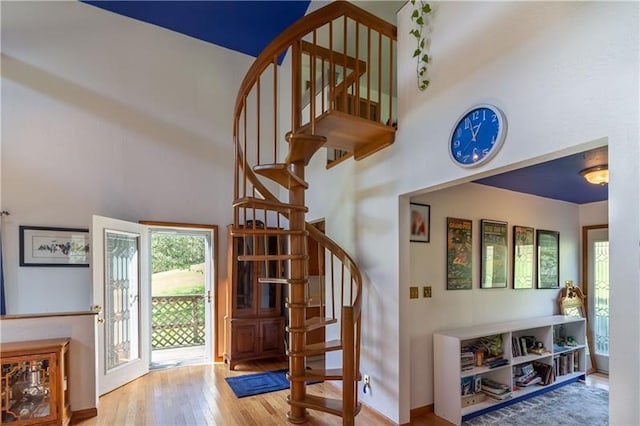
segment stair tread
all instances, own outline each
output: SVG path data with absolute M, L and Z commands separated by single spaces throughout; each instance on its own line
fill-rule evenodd
M 390 145 L 394 142 L 396 130 L 394 127 L 346 113 L 334 110 L 330 110 L 317 118 L 315 122 L 315 132 L 326 136 L 327 140 L 324 146 L 349 152 L 353 154 L 355 160 L 361 160 L 385 147 Z M 311 131 L 310 123 L 300 128 L 297 132 L 308 135 Z
M 302 162 L 306 165 L 308 165 L 309 161 L 318 150 L 325 145 L 327 139 L 323 136 L 299 133 L 294 134 L 290 132 L 288 133 L 286 138 L 289 143 L 289 152 L 285 161 L 289 164 L 297 162 Z
M 306 320 L 304 326 L 300 328 L 290 327 L 292 326 L 287 326 L 287 331 L 291 332 L 292 331 L 297 331 L 306 332 L 310 331 L 327 326 L 328 325 L 337 323 L 337 319 L 335 318 L 313 317 Z
M 309 233 L 307 231 L 299 230 L 279 229 L 269 228 L 261 228 L 243 227 L 241 228 L 235 227 L 231 229 L 231 235 L 240 237 L 245 236 L 274 236 L 279 235 L 283 236 L 298 235 L 306 235 Z
M 253 197 L 244 197 L 234 201 L 233 207 L 246 207 L 263 208 L 268 210 L 279 211 L 284 211 L 295 210 L 307 212 L 308 208 L 303 205 L 296 205 L 284 203 Z
M 285 163 L 275 163 L 271 164 L 263 164 L 255 166 L 253 169 L 255 173 L 263 176 L 272 180 L 285 188 L 290 189 L 298 187 L 308 188 L 308 183 L 293 173 Z
M 333 414 L 342 417 L 342 408 L 343 404 L 341 400 L 306 394 L 303 400 L 297 401 L 291 400 L 291 395 L 287 395 L 287 401 L 290 405 L 313 409 Z
M 306 284 L 308 280 L 306 279 L 294 279 L 286 278 L 264 277 L 259 277 L 258 280 L 259 283 L 264 284 L 276 283 L 277 284 Z
M 236 260 L 243 261 L 266 261 L 289 260 L 305 260 L 309 259 L 307 255 L 303 255 L 289 254 L 284 253 L 282 254 L 263 254 L 243 255 L 239 255 Z
M 329 352 L 335 351 L 342 350 L 342 344 L 341 340 L 333 340 L 308 345 L 298 352 L 288 351 L 287 355 L 294 357 L 311 356 L 325 354 Z
M 288 377 L 290 381 L 303 381 L 326 380 L 342 380 L 343 376 L 343 368 L 333 368 L 331 369 L 311 369 L 305 370 L 304 374 L 300 376 L 293 376 L 289 373 Z

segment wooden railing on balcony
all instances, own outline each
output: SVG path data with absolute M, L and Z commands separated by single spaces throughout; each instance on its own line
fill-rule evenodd
M 175 296 L 152 296 L 152 349 L 163 349 L 205 345 L 205 300 L 204 295 L 177 295 Z

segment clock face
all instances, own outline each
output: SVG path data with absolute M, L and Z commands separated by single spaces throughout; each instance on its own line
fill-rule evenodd
M 505 139 L 506 133 L 506 119 L 500 110 L 492 105 L 484 104 L 475 106 L 463 114 L 452 131 L 450 139 L 449 154 L 455 163 L 463 167 L 475 167 L 488 161 L 497 153 Z

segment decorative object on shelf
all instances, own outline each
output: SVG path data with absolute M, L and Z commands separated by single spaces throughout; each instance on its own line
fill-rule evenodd
M 409 33 L 411 35 L 415 37 L 417 46 L 413 53 L 413 56 L 416 60 L 416 72 L 418 89 L 423 92 L 429 86 L 430 82 L 426 77 L 427 66 L 430 59 L 427 52 L 430 41 L 423 35 L 425 24 L 425 16 L 431 12 L 431 8 L 429 4 L 424 2 L 421 0 L 410 0 L 411 4 L 414 8 L 410 19 L 414 22 L 415 26 Z
M 472 289 L 472 220 L 453 218 L 447 217 L 447 289 Z
M 534 228 L 517 225 L 513 227 L 513 289 L 532 289 L 534 277 L 534 260 L 535 256 L 534 245 Z
M 20 249 L 19 262 L 20 266 L 47 266 L 88 267 L 91 256 L 89 230 L 81 228 L 65 228 L 34 226 L 19 226 L 19 241 Z
M 413 242 L 423 242 L 428 243 L 430 240 L 430 205 L 414 203 L 410 203 L 411 217 L 411 227 L 410 234 L 411 232 L 410 241 Z
M 608 184 L 609 178 L 608 168 L 608 164 L 606 164 L 588 168 L 579 172 L 585 179 L 588 183 L 596 185 L 603 185 Z
M 545 289 L 552 288 L 559 288 L 559 232 L 546 230 L 536 230 L 537 250 L 537 288 Z
M 480 288 L 507 288 L 508 249 L 507 236 L 507 222 L 482 219 L 481 222 L 481 253 L 480 276 Z
M 558 302 L 560 309 L 560 313 L 563 315 L 585 318 L 587 330 L 587 335 L 586 339 L 587 345 L 587 371 L 591 372 L 597 368 L 596 362 L 596 358 L 591 346 L 591 340 L 589 337 L 591 333 L 588 320 L 586 314 L 584 302 L 586 298 L 580 287 L 575 287 L 572 280 L 565 281 L 565 286 L 560 292 L 558 296 Z
M 468 109 L 460 116 L 453 128 L 449 140 L 449 155 L 454 163 L 465 168 L 475 167 L 487 162 L 495 156 L 502 146 L 505 140 L 507 131 L 507 119 L 501 110 L 492 104 L 479 104 Z

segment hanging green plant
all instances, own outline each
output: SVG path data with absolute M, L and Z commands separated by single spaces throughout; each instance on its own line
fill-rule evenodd
M 424 91 L 430 83 L 425 76 L 430 58 L 426 51 L 427 41 L 423 35 L 423 31 L 425 23 L 425 15 L 431 12 L 431 8 L 429 4 L 422 1 L 410 0 L 410 2 L 414 7 L 411 17 L 412 21 L 415 23 L 415 27 L 408 33 L 414 36 L 417 42 L 417 46 L 413 53 L 413 57 L 416 58 L 416 65 L 417 83 L 419 90 Z

